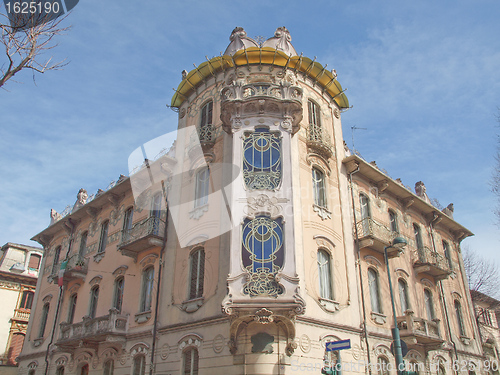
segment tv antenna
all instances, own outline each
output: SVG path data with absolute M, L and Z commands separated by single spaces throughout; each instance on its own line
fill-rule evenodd
M 367 130 L 367 128 L 356 127 L 355 125 L 351 127 L 352 139 L 352 141 L 353 153 L 357 153 L 357 150 L 355 149 L 354 140 L 354 130 Z

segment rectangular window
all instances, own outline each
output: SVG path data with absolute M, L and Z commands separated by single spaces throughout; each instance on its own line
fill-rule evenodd
M 209 187 L 210 173 L 208 168 L 204 168 L 196 174 L 195 199 L 195 207 L 200 207 L 205 205 L 208 203 Z
M 98 253 L 104 253 L 106 248 L 108 236 L 108 233 L 109 221 L 106 220 L 102 225 L 101 228 L 101 234 L 100 238 L 99 247 Z
M 313 183 L 314 203 L 318 206 L 322 207 L 326 207 L 326 202 L 325 181 L 325 177 L 323 173 L 318 169 L 313 167 L 312 173 Z

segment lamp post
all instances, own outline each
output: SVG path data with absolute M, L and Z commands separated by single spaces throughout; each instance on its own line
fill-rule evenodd
M 391 279 L 388 259 L 388 255 L 387 250 L 393 248 L 397 248 L 400 252 L 407 245 L 407 241 L 401 237 L 396 237 L 392 242 L 392 244 L 384 248 L 385 262 L 386 263 L 389 286 L 392 309 L 393 314 L 394 326 L 392 329 L 392 333 L 394 352 L 396 363 L 397 375 L 404 375 L 404 366 L 399 329 L 397 323 L 396 312 Z

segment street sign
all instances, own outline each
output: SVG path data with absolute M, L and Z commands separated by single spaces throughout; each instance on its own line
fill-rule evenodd
M 400 340 L 401 344 L 402 356 L 405 357 L 408 352 L 409 351 L 406 343 L 402 340 Z M 394 343 L 391 343 L 390 349 L 392 354 L 394 355 Z
M 326 351 L 334 351 L 346 349 L 350 349 L 351 347 L 350 339 L 346 339 L 348 340 L 342 340 L 334 342 L 327 342 L 325 346 L 326 347 Z

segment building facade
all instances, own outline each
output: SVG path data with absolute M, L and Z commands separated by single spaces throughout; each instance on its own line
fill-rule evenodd
M 42 244 L 46 252 L 34 319 L 29 322 L 28 341 L 21 356 L 21 374 L 265 374 L 320 373 L 336 366 L 346 373 L 386 373 L 386 364 L 395 362 L 390 350 L 392 318 L 383 251 L 397 235 L 409 242 L 404 254 L 390 253 L 390 266 L 398 304 L 397 324 L 409 349 L 405 361 L 422 365 L 421 373 L 453 373 L 452 361 L 480 364 L 483 355 L 470 299 L 464 281 L 459 242 L 472 233 L 453 220 L 451 210 L 440 211 L 429 203 L 422 183 L 415 194 L 371 164 L 345 150 L 342 134 L 341 111 L 350 107 L 335 72 L 295 52 L 288 29 L 282 28 L 261 45 L 247 36 L 242 27 L 233 30 L 225 54 L 206 61 L 184 76 L 170 104 L 179 114 L 178 132 L 173 138 L 168 135 L 146 145 L 130 158 L 137 164 L 129 177 L 122 176 L 113 187 L 90 198 L 82 188 L 72 211 L 65 216 L 52 212 L 53 223 L 33 238 Z M 350 349 L 329 351 L 326 343 L 350 339 Z
M 0 299 L 2 302 L 2 307 L 0 310 L 0 363 L 2 371 L 8 371 L 7 367 L 17 365 L 16 358 L 20 354 L 24 340 L 34 297 L 36 284 L 43 253 L 41 248 L 12 243 L 8 243 L 1 247 L 0 254 Z

